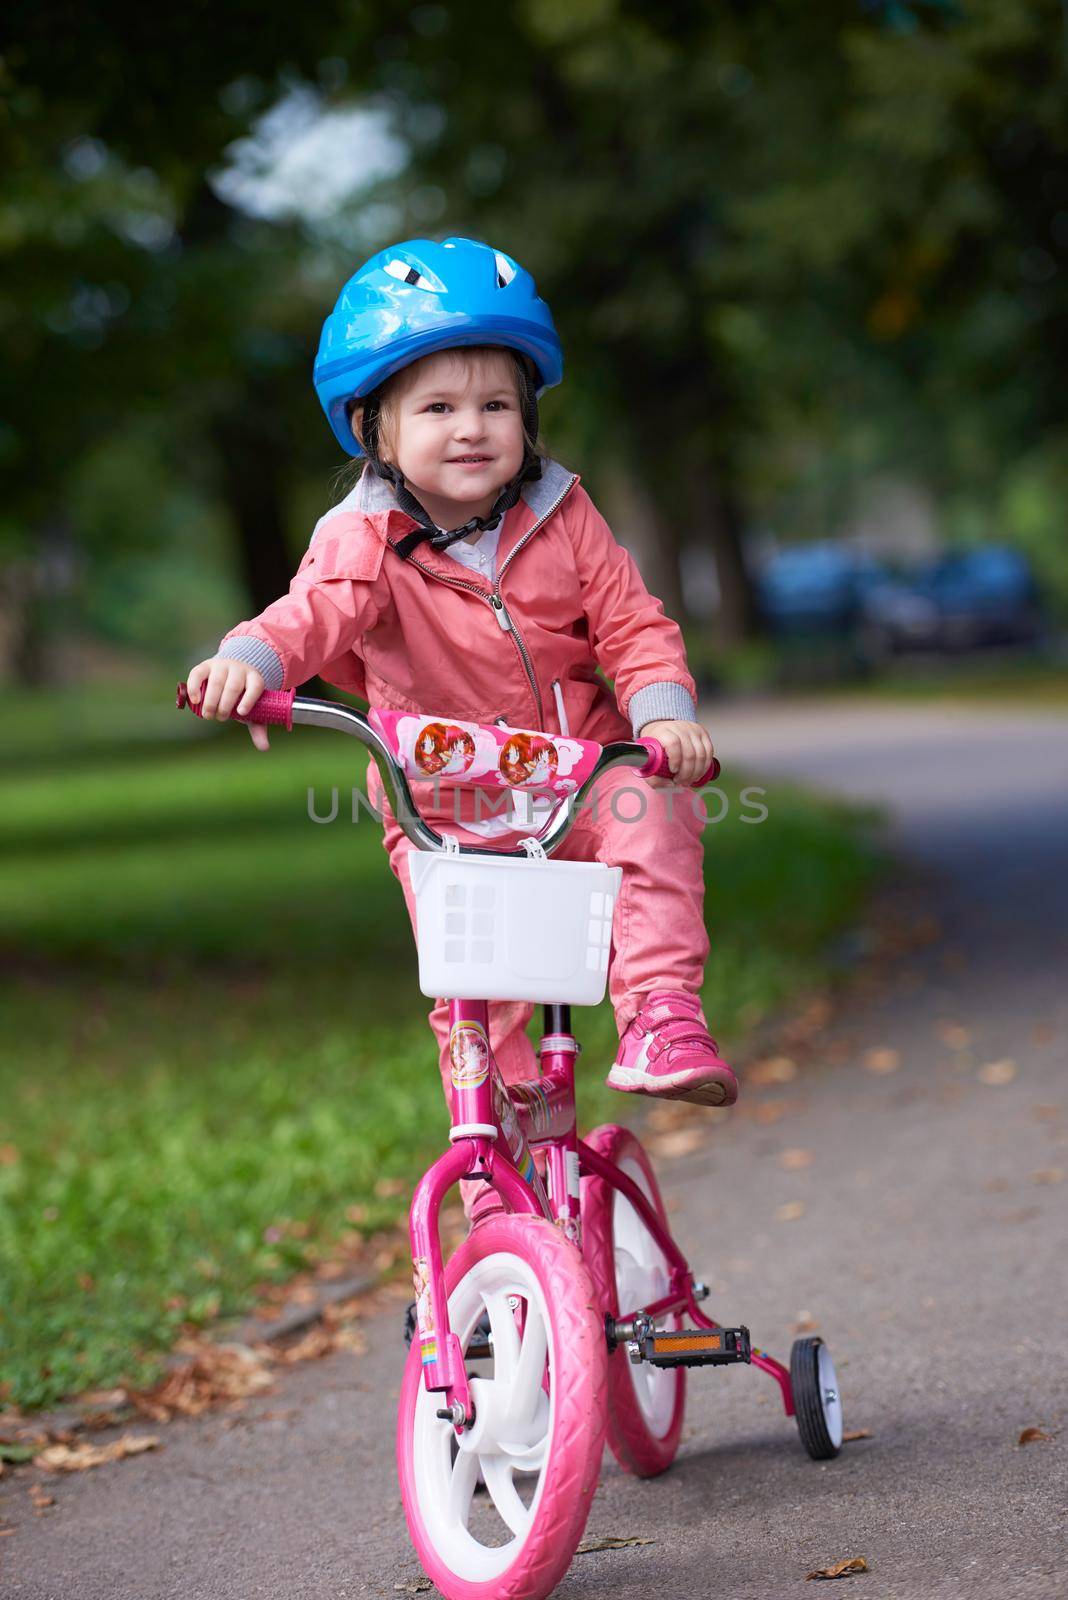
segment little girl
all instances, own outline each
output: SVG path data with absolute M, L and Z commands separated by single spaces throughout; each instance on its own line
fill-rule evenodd
M 352 492 L 319 521 L 288 594 L 227 633 L 216 655 L 188 673 L 189 697 L 219 721 L 250 710 L 264 689 L 293 688 L 316 674 L 380 707 L 612 742 L 645 734 L 664 743 L 676 783 L 693 784 L 712 761 L 712 741 L 699 724 L 681 636 L 573 474 L 537 452 L 539 394 L 562 378 L 562 350 L 550 313 L 528 273 L 507 255 L 475 240 L 405 241 L 374 256 L 345 285 L 323 331 L 314 377 L 317 393 L 342 449 L 366 462 Z M 607 1082 L 620 1090 L 719 1105 L 734 1102 L 738 1084 L 707 1030 L 698 997 L 709 947 L 703 916 L 702 823 L 695 807 L 632 770 L 605 773 L 556 854 L 622 866 L 609 983 L 621 1044 Z M 450 786 L 446 778 L 411 787 L 426 820 L 471 844 L 492 836 L 510 848 L 534 825 L 527 797 L 517 793 L 512 815 L 495 815 L 482 790 Z M 525 1029 L 534 1007 L 494 1001 L 489 1007 L 491 1044 L 506 1082 L 537 1076 L 537 1061 Z M 368 764 L 368 797 L 384 812 L 384 843 L 415 923 L 414 897 L 404 859 L 412 845 L 395 821 L 373 759 Z M 447 1002 L 439 1000 L 430 1012 L 448 1097 L 450 1076 Z M 267 749 L 266 728 L 249 725 L 256 747 Z

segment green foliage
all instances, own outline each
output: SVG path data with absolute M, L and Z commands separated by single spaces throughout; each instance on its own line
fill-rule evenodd
M 318 8 L 285 20 L 283 61 L 271 5 L 213 17 L 208 44 L 192 29 L 16 5 L 4 61 L 0 246 L 9 285 L 0 299 L 0 455 L 9 471 L 0 539 L 11 553 L 35 551 L 41 527 L 62 521 L 87 567 L 104 569 L 131 519 L 117 516 L 112 547 L 98 539 L 82 455 L 125 461 L 134 506 L 149 458 L 159 512 L 131 534 L 141 558 L 129 630 L 89 595 L 115 588 L 114 564 L 77 595 L 84 624 L 168 652 L 187 623 L 164 621 L 167 595 L 185 587 L 215 615 L 232 603 L 223 577 L 197 582 L 173 564 L 171 526 L 190 512 L 216 529 L 230 513 L 222 424 L 255 417 L 294 521 L 294 547 L 326 500 L 332 450 L 307 387 L 307 369 L 318 321 L 353 259 L 393 236 L 463 230 L 500 240 L 532 267 L 555 310 L 568 350 L 568 383 L 544 407 L 552 443 L 590 473 L 625 453 L 666 510 L 665 538 L 693 522 L 690 483 L 708 466 L 757 522 L 798 537 L 835 531 L 871 472 L 888 470 L 923 480 L 953 518 L 1004 501 L 1008 534 L 1045 551 L 1065 509 L 1056 473 L 1021 511 L 1016 462 L 1037 452 L 1053 455 L 1063 439 L 1068 169 L 1063 16 L 1052 0 L 867 6 L 632 7 L 537 0 L 493 13 L 466 1 L 447 7 Z M 295 86 L 319 95 L 324 108 L 375 107 L 408 150 L 408 165 L 324 218 L 247 218 L 221 204 L 211 185 L 233 143 Z

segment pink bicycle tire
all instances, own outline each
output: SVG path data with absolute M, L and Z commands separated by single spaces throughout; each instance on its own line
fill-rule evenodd
M 636 1384 L 641 1380 L 622 1345 L 609 1355 L 607 1443 L 622 1469 L 640 1477 L 653 1477 L 665 1471 L 677 1455 L 685 1413 L 686 1373 L 684 1369 L 655 1370 L 655 1382 L 661 1385 L 666 1403 L 666 1427 L 658 1432 L 651 1427 L 639 1400 Z M 627 1309 L 618 1305 L 614 1228 L 617 1194 L 604 1180 L 589 1174 L 582 1179 L 583 1250 L 605 1313 L 614 1316 Z M 641 1144 L 631 1131 L 618 1125 L 605 1125 L 593 1131 L 586 1141 L 613 1165 L 627 1164 L 666 1225 L 666 1213 L 652 1166 Z
M 438 1514 L 434 1507 L 420 1505 L 420 1492 L 426 1495 L 427 1474 L 419 1474 L 416 1453 L 428 1403 L 443 1404 L 437 1394 L 420 1401 L 423 1388 L 419 1344 L 413 1341 L 401 1389 L 397 1430 L 398 1474 L 410 1536 L 426 1574 L 448 1600 L 544 1600 L 560 1581 L 583 1534 L 598 1477 L 605 1439 L 607 1350 L 597 1294 L 582 1256 L 557 1228 L 544 1219 L 506 1215 L 481 1222 L 445 1266 L 450 1305 L 462 1300 L 464 1284 L 495 1258 L 517 1260 L 538 1284 L 547 1317 L 552 1422 L 530 1527 L 512 1562 L 483 1581 L 458 1572 L 441 1553 L 427 1524 L 426 1512 Z

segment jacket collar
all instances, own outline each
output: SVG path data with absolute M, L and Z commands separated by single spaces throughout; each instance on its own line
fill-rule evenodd
M 503 519 L 507 522 L 517 514 L 523 517 L 523 532 L 544 517 L 563 496 L 574 478 L 574 472 L 570 472 L 557 461 L 546 461 L 541 476 L 531 483 L 524 483 L 518 501 Z M 411 520 L 393 498 L 392 485 L 365 467 L 365 471 L 355 487 L 334 510 L 357 510 L 368 518 L 396 513 L 408 525 Z M 530 507 L 531 517 L 524 517 L 523 506 Z
M 527 531 L 551 512 L 577 480 L 576 475 L 552 459 L 544 461 L 541 478 L 523 485 L 519 501 L 502 519 L 498 549 L 498 568 Z M 386 532 L 407 532 L 413 521 L 397 504 L 390 484 L 366 467 L 359 481 L 334 512 L 357 512 L 380 521 Z M 455 577 L 457 564 L 447 555 L 424 544 L 415 553 L 415 559 L 448 577 Z M 479 574 L 467 573 L 466 577 L 478 582 Z

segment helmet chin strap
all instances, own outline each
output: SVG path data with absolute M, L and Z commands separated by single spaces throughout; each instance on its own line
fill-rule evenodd
M 529 446 L 525 446 L 523 462 L 518 472 L 502 490 L 487 517 L 474 516 L 460 527 L 449 531 L 440 530 L 419 501 L 408 488 L 403 475 L 397 467 L 380 459 L 378 449 L 379 397 L 373 394 L 365 402 L 363 421 L 363 448 L 375 474 L 392 484 L 399 506 L 417 522 L 418 527 L 399 541 L 396 548 L 405 558 L 423 542 L 429 541 L 433 548 L 442 550 L 473 533 L 496 527 L 507 510 L 517 503 L 524 483 L 540 479 L 542 472 L 541 459 Z M 521 411 L 525 437 L 537 438 L 538 414 L 536 392 L 524 368 L 519 368 Z

